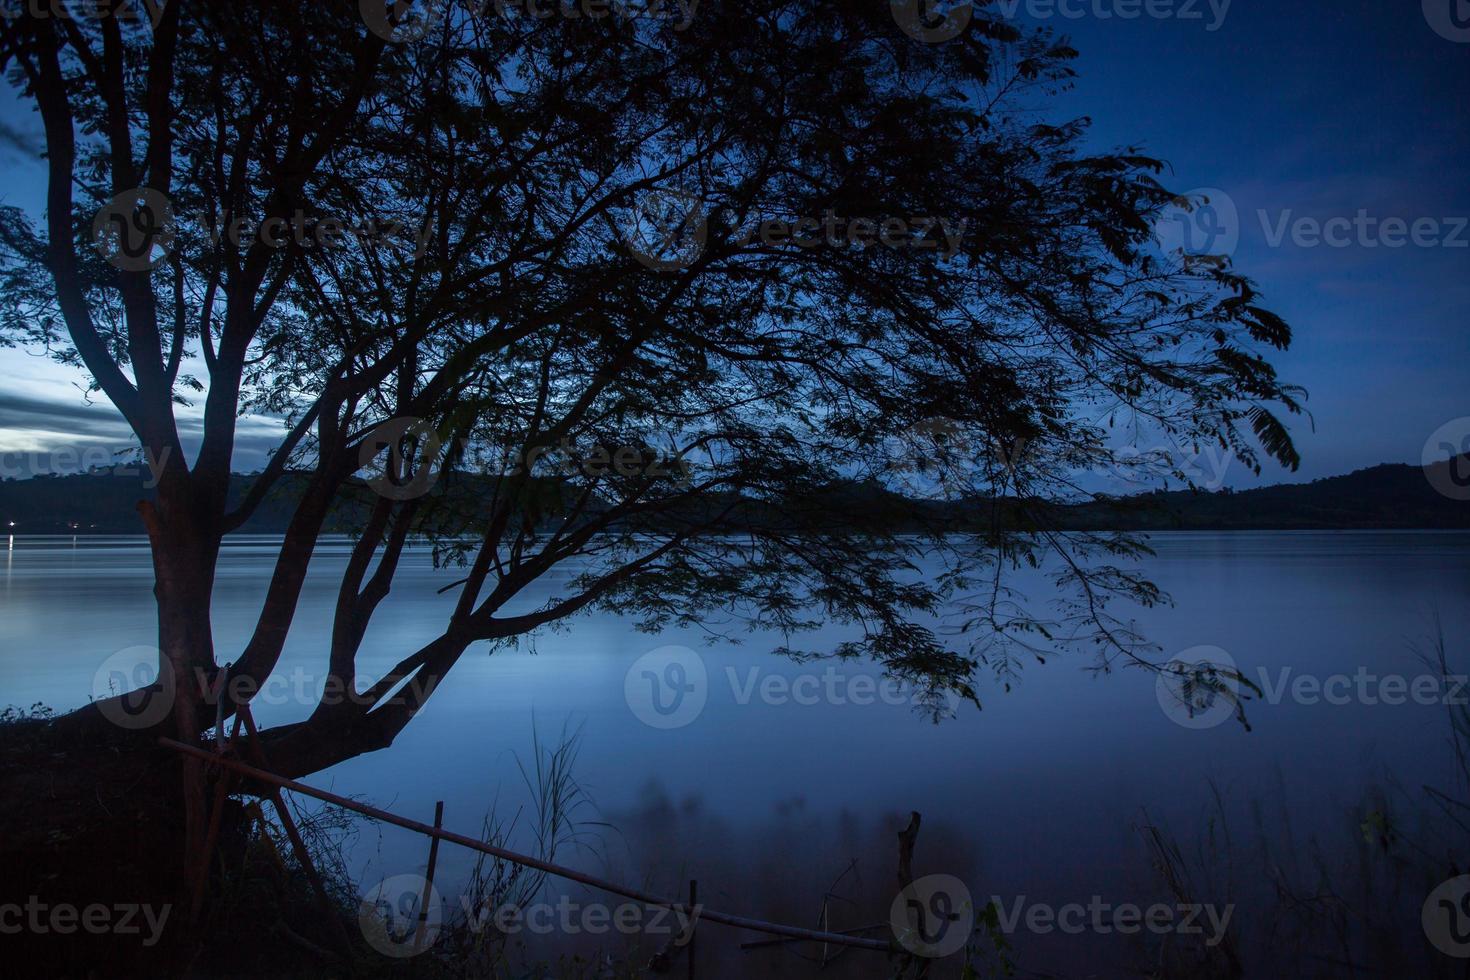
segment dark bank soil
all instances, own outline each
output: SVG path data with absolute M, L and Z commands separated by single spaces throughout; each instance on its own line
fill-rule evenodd
M 43 718 L 10 719 L 0 729 L 0 906 L 22 906 L 0 918 L 0 946 L 9 970 L 25 964 L 18 976 L 102 976 L 135 973 L 156 964 L 174 930 L 166 919 L 164 940 L 145 946 L 152 932 L 142 914 L 119 909 L 150 905 L 157 917 L 177 902 L 181 855 L 177 799 L 178 761 L 164 750 L 123 734 L 83 741 L 61 738 Z M 83 910 L 98 904 L 107 907 L 108 928 L 96 930 L 103 913 L 92 911 L 94 928 L 84 928 L 58 905 Z
M 293 860 L 259 833 L 247 801 L 228 799 L 211 871 L 209 908 L 199 923 L 191 923 L 184 902 L 183 837 L 179 791 L 180 756 L 134 734 L 63 735 L 42 716 L 20 717 L 9 711 L 0 726 L 0 974 L 18 977 L 320 976 L 349 975 L 305 937 L 326 933 L 320 910 Z

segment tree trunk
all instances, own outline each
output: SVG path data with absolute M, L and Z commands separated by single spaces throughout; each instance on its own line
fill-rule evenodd
M 159 487 L 159 506 L 141 502 L 138 507 L 149 533 L 155 572 L 155 595 L 158 612 L 159 678 L 164 696 L 170 697 L 172 729 L 180 740 L 191 742 L 214 722 L 213 716 L 205 711 L 207 698 L 204 687 L 215 674 L 211 616 L 211 600 L 219 546 L 219 535 L 202 527 L 194 514 L 188 486 Z M 208 820 L 204 765 L 196 759 L 186 758 L 179 760 L 184 820 L 183 865 L 191 874 L 209 859 L 205 852 Z

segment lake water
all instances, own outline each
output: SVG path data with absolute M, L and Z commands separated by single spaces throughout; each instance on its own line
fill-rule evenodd
M 1371 786 L 1446 785 L 1451 774 L 1443 698 L 1402 697 L 1387 676 L 1413 680 L 1430 673 L 1419 660 L 1439 622 L 1462 671 L 1470 664 L 1470 534 L 1433 532 L 1157 534 L 1145 569 L 1175 603 L 1135 615 L 1165 656 L 1203 645 L 1221 648 L 1274 695 L 1248 709 L 1253 732 L 1231 722 L 1195 731 L 1161 709 L 1153 677 L 1135 669 L 1095 676 L 1082 654 L 1029 664 L 1009 693 L 982 677 L 983 712 L 964 705 L 951 720 L 932 725 L 862 664 L 797 665 L 771 657 L 769 636 L 707 647 L 697 634 L 642 635 L 612 617 L 590 616 L 518 650 L 472 651 L 393 748 L 310 777 L 311 783 L 426 821 L 442 799 L 449 829 L 475 834 L 491 805 L 505 818 L 530 802 L 516 762 L 531 759 L 533 729 L 553 744 L 566 729 L 581 730 L 577 775 L 598 806 L 597 846 L 558 855 L 571 864 L 673 894 L 697 877 L 702 901 L 729 911 L 816 925 L 825 894 L 834 930 L 886 921 L 896 854 L 893 836 L 913 809 L 925 815 L 914 870 L 959 876 L 982 904 L 994 894 L 1005 903 L 1123 902 L 1159 894 L 1137 828 L 1147 822 L 1167 827 L 1188 851 L 1201 838 L 1218 789 L 1227 823 L 1249 839 L 1258 822 L 1291 834 L 1293 854 L 1305 861 L 1314 836 L 1328 851 L 1354 833 L 1349 811 Z M 0 705 L 43 702 L 60 711 L 86 701 L 99 667 L 118 650 L 153 642 L 152 574 L 141 538 L 18 538 L 0 556 Z M 456 578 L 421 550 L 410 553 L 363 649 L 360 672 L 372 676 L 434 635 L 453 599 L 435 591 Z M 216 589 L 216 646 L 226 660 L 252 626 L 275 553 L 270 540 L 242 538 L 227 546 Z M 347 545 L 339 540 L 320 549 L 280 670 L 309 690 L 325 659 L 332 601 Z M 1139 937 L 1022 930 L 1011 937 L 1021 967 L 1109 974 L 1138 953 Z M 669 644 L 692 647 L 704 672 L 702 710 L 672 729 L 637 693 L 648 679 L 634 662 Z M 744 970 L 803 975 L 811 949 L 741 953 L 735 947 L 752 936 L 714 926 L 700 930 L 701 975 L 739 975 Z M 407 832 L 364 826 L 349 850 L 351 869 L 363 882 L 422 869 L 427 843 Z M 286 685 L 256 708 L 265 725 L 304 717 L 311 697 Z M 451 897 L 468 872 L 469 857 L 449 846 L 441 854 L 440 884 Z M 828 974 L 882 976 L 882 955 L 852 950 Z M 1327 683 L 1326 695 L 1275 693 L 1302 676 Z M 609 947 L 609 938 L 580 936 L 563 944 Z M 1039 579 L 1021 585 L 1044 598 Z

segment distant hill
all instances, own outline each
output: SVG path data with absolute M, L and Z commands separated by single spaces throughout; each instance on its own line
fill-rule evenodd
M 1298 484 L 1283 484 L 1241 491 L 1153 493 L 1064 509 L 1066 525 L 1073 528 L 1187 530 L 1438 528 L 1470 528 L 1470 502 L 1450 499 L 1433 488 L 1423 467 L 1401 464 L 1383 464 L 1344 475 Z M 1470 474 L 1470 455 L 1459 458 L 1457 473 Z M 1448 460 L 1435 469 L 1449 469 Z
M 1078 530 L 1207 530 L 1449 528 L 1470 529 L 1470 502 L 1452 500 L 1433 489 L 1422 468 L 1403 464 L 1384 464 L 1334 478 L 1241 491 L 1196 492 L 1192 491 L 1157 492 L 1052 508 L 1052 518 L 1063 528 Z M 152 497 L 145 476 L 124 468 L 80 474 L 0 481 L 0 529 L 22 534 L 141 534 L 144 530 L 136 509 L 137 502 Z M 289 520 L 300 479 L 288 474 L 238 533 L 282 533 Z M 360 521 L 363 503 L 350 500 L 337 509 L 328 530 L 348 530 Z M 987 504 L 973 502 L 926 505 L 930 512 L 960 522 Z M 844 507 L 887 495 L 868 487 L 848 486 Z M 238 500 L 250 485 L 250 475 L 234 476 L 231 496 Z M 1457 473 L 1470 473 L 1470 456 L 1460 458 Z M 1005 501 L 1001 512 L 1015 515 L 1014 502 Z
M 14 521 L 13 533 L 42 534 L 146 534 L 137 506 L 140 501 L 153 499 L 152 481 L 144 467 L 121 466 L 112 468 L 99 468 L 87 473 L 58 476 L 39 476 L 24 480 L 8 479 L 0 483 L 0 531 Z M 270 534 L 285 532 L 305 478 L 288 472 L 261 502 L 249 521 L 238 530 L 237 534 Z M 362 513 L 359 505 L 349 501 L 338 509 L 329 529 L 346 530 L 356 522 L 349 515 Z M 244 497 L 254 477 L 238 473 L 231 478 L 230 500 L 233 505 Z

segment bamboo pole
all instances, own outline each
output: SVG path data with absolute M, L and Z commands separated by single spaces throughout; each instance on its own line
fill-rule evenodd
M 167 737 L 159 737 L 158 744 L 190 756 L 211 761 L 262 782 L 321 800 L 381 821 L 529 867 L 609 893 L 629 898 L 648 906 L 688 912 L 685 904 L 582 873 L 568 867 L 486 843 L 478 839 L 441 829 L 286 778 L 228 757 L 222 757 Z M 697 918 L 737 928 L 798 939 L 886 952 L 894 948 L 889 942 L 779 924 L 710 909 L 699 909 Z

